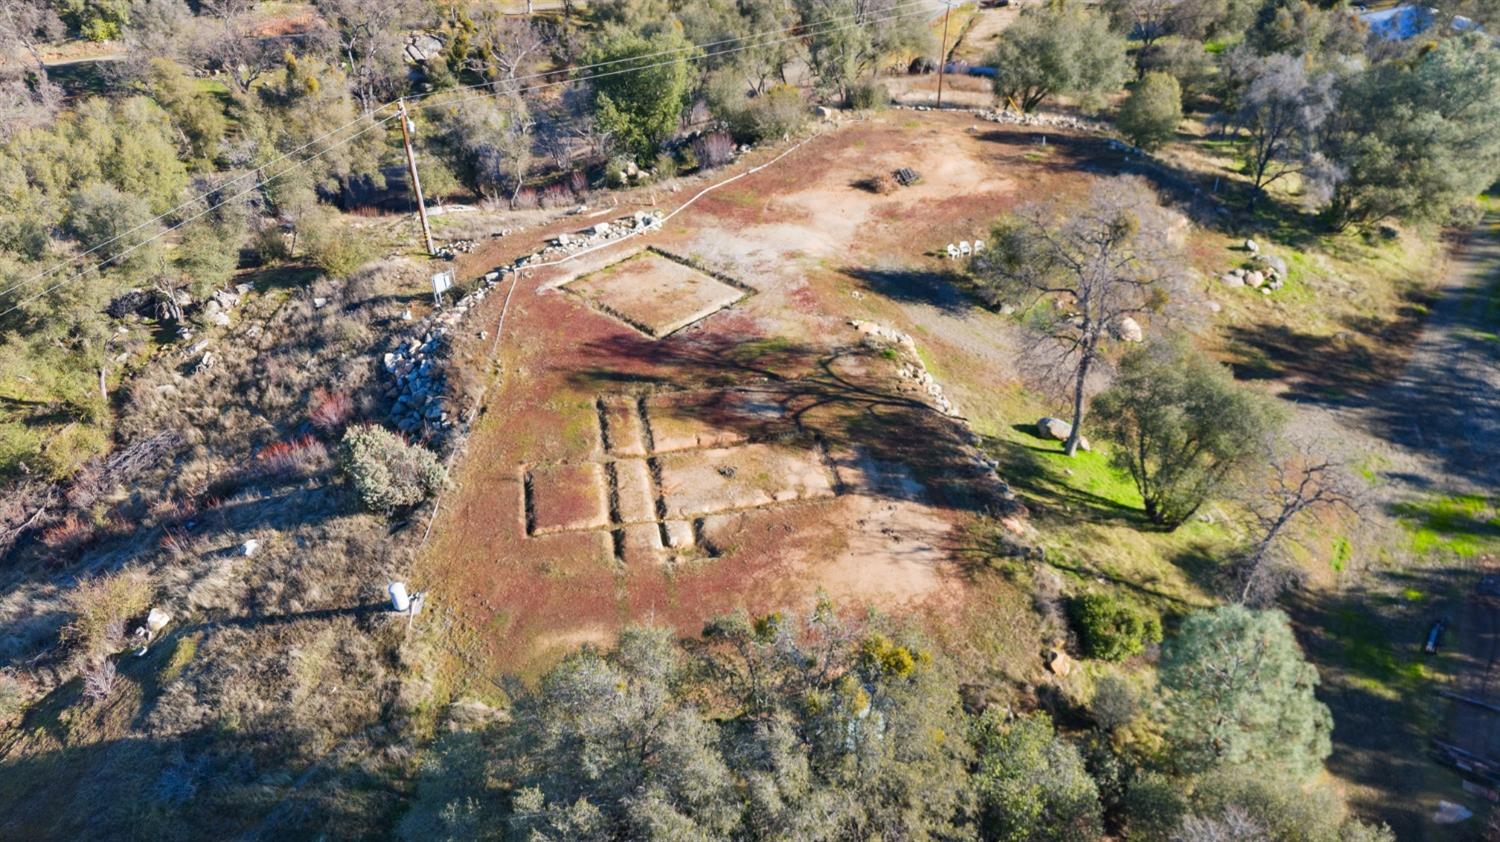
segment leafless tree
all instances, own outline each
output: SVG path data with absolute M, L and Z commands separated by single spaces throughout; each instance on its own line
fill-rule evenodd
M 43 122 L 49 118 L 60 101 L 62 92 L 50 81 L 41 48 L 64 35 L 63 24 L 49 4 L 36 0 L 0 0 L 0 57 L 0 139 L 21 128 Z
M 1269 842 L 1271 835 L 1242 808 L 1236 805 L 1230 805 L 1217 817 L 1193 815 L 1186 816 L 1171 837 L 1172 842 Z
M 255 31 L 253 13 L 255 0 L 205 0 L 201 8 L 198 52 L 208 63 L 216 65 L 226 74 L 238 92 L 247 94 L 255 81 L 277 64 L 280 54 L 278 46 L 270 40 L 263 38 Z
M 1328 455 L 1332 446 L 1313 438 L 1303 438 L 1281 448 L 1280 454 L 1268 448 L 1265 485 L 1248 503 L 1253 541 L 1231 567 L 1235 600 L 1243 604 L 1258 605 L 1270 604 L 1283 590 L 1300 580 L 1301 572 L 1288 553 L 1289 548 L 1301 542 L 1297 527 L 1308 515 L 1343 511 L 1354 515 L 1362 508 L 1363 501 L 1359 482 L 1341 461 Z
M 1087 383 L 1111 336 L 1126 318 L 1162 310 L 1181 281 L 1179 249 L 1173 245 L 1167 214 L 1141 179 L 1121 177 L 1100 181 L 1082 202 L 1031 204 L 995 228 L 993 246 L 972 264 L 977 281 L 991 290 L 996 300 L 1016 304 L 1031 313 L 1040 336 L 1054 348 L 1071 381 L 1072 429 L 1064 448 L 1071 457 L 1080 446 Z
M 1337 96 L 1332 73 L 1309 74 L 1305 62 L 1297 56 L 1278 54 L 1257 59 L 1237 110 L 1227 120 L 1232 128 L 1246 132 L 1250 140 L 1249 169 L 1253 184 L 1252 204 L 1272 182 L 1292 174 L 1317 171 L 1326 165 L 1318 145 L 1319 131 L 1334 111 Z
M 474 27 L 465 61 L 465 67 L 490 83 L 497 94 L 516 96 L 521 88 L 517 79 L 524 69 L 546 55 L 549 46 L 541 31 L 529 19 L 506 14 L 498 5 L 485 5 L 473 13 L 470 19 Z
M 30 57 L 39 81 L 46 82 L 48 75 L 41 49 L 47 43 L 58 40 L 65 34 L 64 25 L 51 4 L 38 0 L 0 0 L 0 44 L 17 45 Z M 10 60 L 8 56 L 0 53 L 0 65 Z
M 351 87 L 363 110 L 368 112 L 378 105 L 382 95 L 388 93 L 401 73 L 404 61 L 403 52 L 407 31 L 420 15 L 419 7 L 411 0 L 382 0 L 378 2 L 363 0 L 318 0 L 315 4 L 320 14 L 332 29 L 339 49 L 346 61 Z

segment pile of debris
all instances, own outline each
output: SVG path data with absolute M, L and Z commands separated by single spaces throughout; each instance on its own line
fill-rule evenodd
M 637 211 L 631 216 L 600 223 L 578 232 L 560 234 L 551 241 L 547 247 L 526 257 L 520 258 L 515 262 L 515 267 L 519 268 L 557 258 L 564 255 L 580 251 L 607 241 L 620 239 L 660 228 L 665 216 L 658 210 Z
M 440 362 L 447 351 L 447 335 L 506 275 L 524 267 L 555 259 L 591 246 L 659 228 L 665 218 L 659 210 L 642 211 L 608 222 L 602 222 L 580 232 L 560 234 L 543 249 L 516 260 L 513 266 L 503 266 L 485 274 L 476 289 L 447 308 L 425 319 L 417 331 L 393 351 L 384 355 L 383 366 L 395 380 L 386 395 L 393 400 L 388 420 L 401 432 L 431 441 L 442 439 L 453 427 L 456 419 L 450 409 Z
M 473 252 L 477 246 L 476 241 L 469 239 L 462 239 L 446 243 L 436 248 L 436 256 L 445 259 L 453 259 L 459 254 L 467 254 Z
M 484 274 L 478 289 L 461 298 L 450 307 L 424 320 L 422 336 L 409 338 L 395 350 L 384 355 L 383 366 L 396 382 L 386 390 L 393 403 L 388 418 L 399 431 L 429 440 L 439 439 L 453 427 L 454 419 L 450 413 L 446 396 L 446 382 L 440 363 L 448 349 L 447 336 L 462 320 L 468 311 L 479 305 L 510 268 Z

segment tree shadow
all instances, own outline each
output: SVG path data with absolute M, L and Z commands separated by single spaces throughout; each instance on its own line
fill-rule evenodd
M 915 269 L 879 269 L 863 267 L 846 267 L 841 270 L 846 276 L 863 282 L 867 289 L 895 301 L 928 305 L 952 314 L 964 314 L 976 304 L 959 285 L 957 278 L 952 273 Z
M 1416 289 L 1405 293 L 1401 303 L 1389 318 L 1367 317 L 1346 317 L 1342 324 L 1359 337 L 1344 334 L 1320 335 L 1302 331 L 1290 325 L 1266 323 L 1230 325 L 1227 329 L 1229 364 L 1238 380 L 1276 380 L 1286 384 L 1288 398 L 1328 406 L 1366 406 L 1376 394 L 1386 389 L 1406 364 L 1406 352 L 1419 334 L 1432 298 Z
M 1333 710 L 1333 752 L 1326 765 L 1338 777 L 1351 783 L 1351 803 L 1361 816 L 1389 823 L 1398 838 L 1417 838 L 1428 825 L 1426 813 L 1439 798 L 1451 798 L 1459 780 L 1432 774 L 1429 740 L 1448 733 L 1439 712 L 1448 706 L 1437 699 L 1432 671 L 1461 675 L 1472 670 L 1487 672 L 1490 664 L 1478 662 L 1457 643 L 1474 630 L 1463 628 L 1460 606 L 1475 579 L 1475 571 L 1457 565 L 1411 570 L 1370 570 L 1359 586 L 1340 592 L 1309 588 L 1293 592 L 1283 601 L 1308 656 L 1319 669 L 1321 682 L 1316 695 Z M 1436 656 L 1422 653 L 1422 644 L 1435 619 L 1446 616 L 1455 619 L 1443 647 Z
M 1014 424 L 1012 430 L 1029 438 L 1032 443 L 985 436 L 983 446 L 1000 464 L 1001 473 L 1014 489 L 1024 497 L 1038 521 L 1076 522 L 1081 521 L 1099 524 L 1124 524 L 1140 530 L 1155 531 L 1161 529 L 1145 517 L 1144 511 L 1078 487 L 1068 481 L 1068 477 L 1043 458 L 1042 454 L 1062 453 L 1062 443 L 1037 436 L 1034 424 Z
M 1015 505 L 997 496 L 1000 487 L 973 447 L 976 442 L 960 419 L 945 415 L 919 398 L 915 383 L 896 379 L 890 350 L 871 347 L 820 348 L 778 339 L 755 339 L 693 331 L 658 341 L 621 333 L 589 344 L 588 356 L 610 361 L 572 374 L 573 384 L 586 389 L 659 398 L 669 403 L 671 415 L 740 434 L 749 441 L 811 444 L 832 460 L 875 480 L 860 491 L 889 499 L 922 499 L 960 510 L 990 513 L 1010 510 Z M 627 374 L 618 371 L 621 359 L 650 365 Z

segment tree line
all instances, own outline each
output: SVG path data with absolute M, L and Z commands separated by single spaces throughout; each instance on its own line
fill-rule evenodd
M 972 839 L 1092 842 L 1107 832 L 1145 840 L 1275 839 L 1349 842 L 1391 839 L 1389 831 L 1350 819 L 1335 794 L 1317 777 L 1329 749 L 1330 715 L 1314 694 L 1318 674 L 1303 658 L 1283 614 L 1228 607 L 1188 615 L 1162 645 L 1155 686 L 1108 673 L 1083 698 L 1028 712 L 1004 701 L 965 699 L 958 667 L 909 630 L 878 616 L 844 617 L 824 598 L 806 616 L 733 614 L 710 621 L 696 638 L 682 639 L 660 627 L 628 628 L 609 649 L 587 648 L 566 658 L 530 688 L 517 691 L 505 721 L 478 721 L 440 740 L 419 777 L 414 804 L 398 828 L 406 839 Z
M 1490 34 L 1454 23 L 1453 12 L 1440 10 L 1427 32 L 1399 43 L 1371 34 L 1348 4 L 1312 4 L 1303 0 L 1110 0 L 1097 8 L 1054 2 L 1025 8 L 1015 25 L 1005 31 L 992 58 L 995 91 L 1002 103 L 1027 112 L 1060 95 L 1095 110 L 1129 82 L 1115 115 L 1121 131 L 1141 148 L 1156 149 L 1175 135 L 1187 105 L 1201 112 L 1221 133 L 1243 141 L 1243 174 L 1250 183 L 1250 206 L 1274 184 L 1288 184 L 1336 230 L 1370 226 L 1389 219 L 1445 222 L 1474 220 L 1474 197 L 1500 177 L 1500 52 Z

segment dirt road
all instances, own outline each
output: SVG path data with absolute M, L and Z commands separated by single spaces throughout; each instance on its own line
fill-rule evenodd
M 1490 212 L 1483 223 L 1453 255 L 1441 298 L 1428 319 L 1404 373 L 1360 411 L 1370 432 L 1410 452 L 1431 466 L 1421 481 L 1406 483 L 1439 488 L 1447 493 L 1493 493 L 1500 485 L 1500 212 Z

